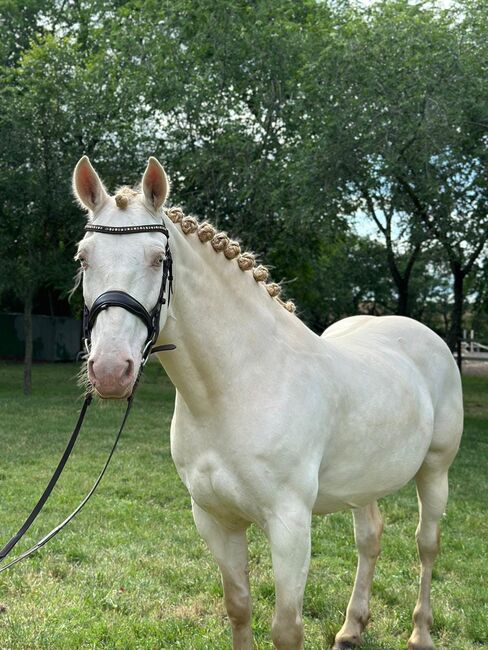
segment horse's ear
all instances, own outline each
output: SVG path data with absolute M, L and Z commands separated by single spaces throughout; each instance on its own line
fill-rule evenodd
M 73 190 L 76 197 L 83 206 L 95 213 L 98 212 L 107 199 L 108 195 L 100 179 L 91 164 L 87 156 L 83 156 L 78 162 L 73 173 Z
M 145 200 L 151 208 L 158 210 L 164 203 L 169 193 L 169 182 L 163 167 L 156 158 L 150 156 L 142 181 L 142 187 Z

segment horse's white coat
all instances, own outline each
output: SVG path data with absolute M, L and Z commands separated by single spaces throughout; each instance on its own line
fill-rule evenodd
M 422 580 L 409 647 L 415 650 L 433 649 L 429 631 L 431 616 L 429 597 L 432 565 L 437 551 L 439 521 L 447 501 L 447 471 L 458 449 L 462 427 L 462 400 L 459 373 L 447 346 L 432 331 L 415 321 L 399 317 L 351 317 L 329 327 L 320 338 L 269 296 L 263 286 L 193 235 L 185 236 L 177 225 L 166 219 L 174 262 L 175 290 L 169 312 L 162 313 L 162 329 L 158 343 L 176 343 L 177 351 L 158 355 L 177 390 L 171 433 L 171 452 L 179 474 L 191 495 L 196 525 L 219 563 L 223 578 L 226 604 L 233 631 L 233 648 L 244 650 L 252 649 L 245 530 L 252 521 L 262 527 L 270 540 L 276 584 L 276 611 L 273 623 L 273 640 L 276 648 L 297 650 L 303 643 L 301 608 L 310 555 L 310 514 L 353 508 L 359 557 L 358 572 L 345 623 L 336 638 L 335 649 L 357 646 L 368 617 L 368 601 L 382 526 L 376 500 L 416 478 L 421 512 L 417 538 L 422 565 Z M 87 262 L 83 289 L 88 304 L 107 289 L 124 289 L 151 309 L 156 300 L 160 277 L 147 261 L 155 247 L 164 248 L 164 235 L 147 233 L 126 237 L 89 233 L 81 243 Z M 110 353 L 130 346 L 136 369 L 146 330 L 137 318 L 116 307 L 100 315 L 93 331 L 93 356 L 110 359 Z M 124 212 L 98 190 L 88 195 L 104 197 L 98 206 L 77 195 L 94 213 L 97 223 L 123 225 L 147 223 L 153 206 L 148 198 L 161 202 L 156 164 L 151 159 L 143 181 L 145 199 L 133 201 Z M 156 178 L 153 195 L 147 188 L 149 178 Z M 97 189 L 98 177 L 91 175 L 91 185 Z

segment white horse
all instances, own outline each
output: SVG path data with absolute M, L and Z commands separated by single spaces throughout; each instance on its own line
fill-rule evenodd
M 176 351 L 160 354 L 160 360 L 176 388 L 176 403 L 171 429 L 171 451 L 178 473 L 190 493 L 195 524 L 220 566 L 235 650 L 251 650 L 252 642 L 246 530 L 252 521 L 263 529 L 271 545 L 277 604 L 272 625 L 272 640 L 278 650 L 297 650 L 303 645 L 302 602 L 310 558 L 311 516 L 352 508 L 359 559 L 357 574 L 344 625 L 336 636 L 334 650 L 358 647 L 369 615 L 369 599 L 375 562 L 379 553 L 382 522 L 376 500 L 401 488 L 415 477 L 421 515 L 416 536 L 421 565 L 420 590 L 413 617 L 414 627 L 408 645 L 411 650 L 434 650 L 429 630 L 432 623 L 430 600 L 432 569 L 439 545 L 439 524 L 448 497 L 448 470 L 458 450 L 463 424 L 460 374 L 445 343 L 425 326 L 408 318 L 355 316 L 334 324 L 319 338 L 276 297 L 277 285 L 265 285 L 266 268 L 254 266 L 253 258 L 223 234 L 174 208 L 165 213 L 162 208 L 168 193 L 168 182 L 162 166 L 152 157 L 143 176 L 141 193 L 124 188 L 111 198 L 86 157 L 81 158 L 74 173 L 74 193 L 96 223 L 124 226 L 166 222 L 174 264 L 174 298 L 162 310 L 158 343 L 177 343 Z M 150 310 L 157 301 L 166 240 L 162 233 L 142 233 L 125 236 L 88 232 L 79 245 L 78 257 L 83 268 L 83 291 L 88 306 L 105 290 L 125 290 Z M 141 320 L 118 306 L 101 312 L 94 326 L 88 366 L 89 380 L 101 397 L 121 398 L 131 393 L 147 332 Z

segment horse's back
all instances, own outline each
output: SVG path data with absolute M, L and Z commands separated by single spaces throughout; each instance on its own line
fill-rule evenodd
M 457 396 L 457 403 L 462 405 L 461 384 L 459 372 L 451 352 L 443 340 L 429 328 L 415 320 L 400 316 L 353 316 L 337 322 L 325 330 L 322 335 L 323 339 L 337 345 L 337 348 L 356 354 L 366 351 L 382 356 L 385 360 L 396 355 L 410 361 L 413 366 L 429 387 L 434 404 L 445 397 L 447 391 L 452 397 Z

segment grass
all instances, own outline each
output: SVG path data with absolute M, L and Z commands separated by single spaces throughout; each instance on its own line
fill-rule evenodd
M 217 569 L 193 525 L 188 496 L 178 477 L 169 454 L 169 426 L 173 404 L 173 389 L 158 366 L 150 363 L 114 461 L 93 500 L 73 523 L 36 555 L 0 576 L 0 646 L 1 650 L 99 648 L 122 649 L 230 649 L 230 634 L 222 602 L 222 592 Z M 488 523 L 487 515 L 488 469 L 488 378 L 468 377 L 464 380 L 467 415 L 463 446 L 452 470 L 450 504 L 442 526 L 443 551 L 436 565 L 432 594 L 435 619 L 433 633 L 439 649 L 468 650 L 488 647 Z M 74 424 L 81 401 L 75 378 L 76 368 L 70 365 L 39 365 L 34 368 L 34 394 L 26 399 L 21 393 L 22 366 L 2 363 L 0 367 L 0 540 L 5 541 L 18 528 L 48 480 Z M 406 647 L 417 590 L 418 566 L 414 541 L 417 513 L 414 486 L 409 486 L 396 495 L 383 500 L 381 506 L 386 522 L 382 555 L 377 568 L 372 601 L 372 618 L 365 636 L 364 650 L 395 650 Z M 343 513 L 314 520 L 312 563 L 305 597 L 304 612 L 307 649 L 327 648 L 342 622 L 354 577 L 356 559 L 350 513 Z M 51 500 L 19 547 L 26 548 L 70 512 L 93 482 L 108 452 L 122 414 L 123 404 L 93 405 L 75 451 Z M 262 534 L 252 526 L 249 532 L 256 649 L 271 650 L 270 629 L 274 600 L 269 549 Z

